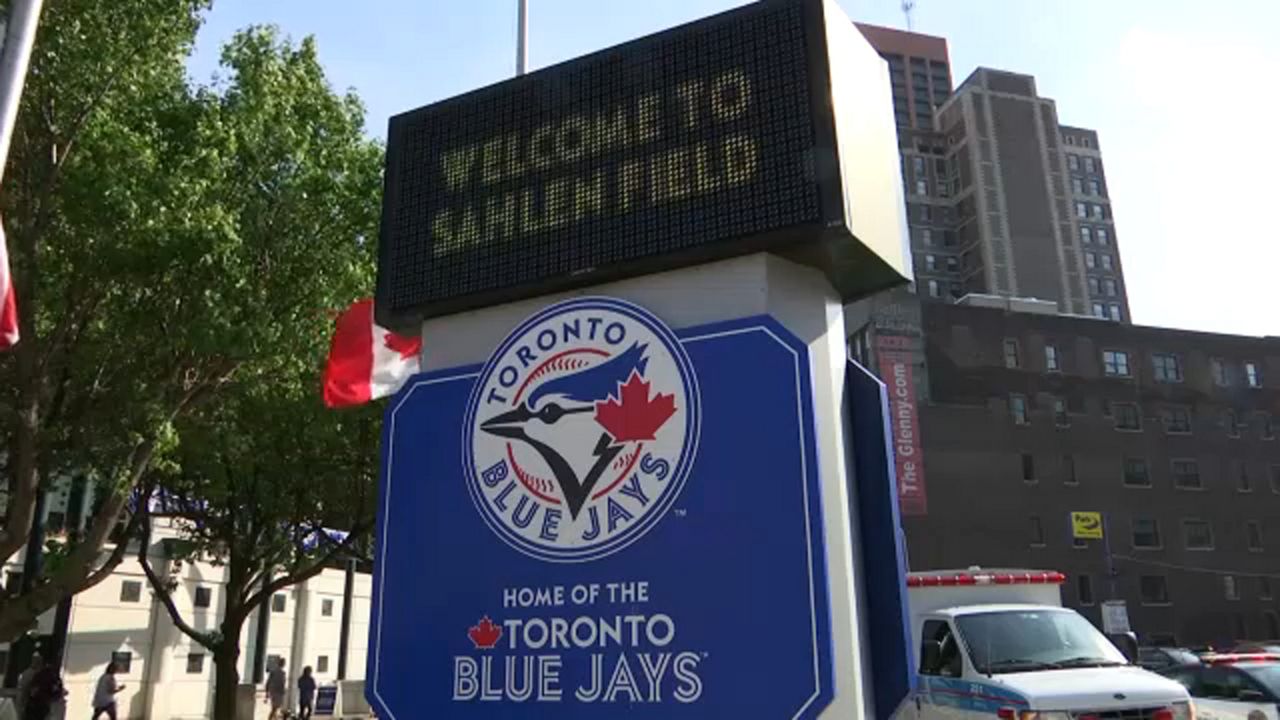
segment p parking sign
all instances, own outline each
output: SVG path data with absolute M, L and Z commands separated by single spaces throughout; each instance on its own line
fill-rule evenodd
M 1103 539 L 1104 535 L 1102 516 L 1101 512 L 1085 511 L 1072 511 L 1071 516 L 1071 521 L 1073 537 L 1077 539 Z

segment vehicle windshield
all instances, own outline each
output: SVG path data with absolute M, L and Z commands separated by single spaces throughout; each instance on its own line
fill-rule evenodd
M 1238 666 L 1256 681 L 1276 696 L 1280 696 L 1280 662 L 1255 665 L 1244 665 Z
M 1006 673 L 1069 668 L 1111 666 L 1127 664 L 1125 657 L 1085 619 L 1074 612 L 1043 610 L 1021 610 L 964 615 L 957 618 L 959 632 L 967 647 L 974 667 L 982 673 Z

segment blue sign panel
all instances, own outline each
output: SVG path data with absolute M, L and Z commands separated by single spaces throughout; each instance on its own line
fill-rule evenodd
M 386 418 L 367 693 L 380 718 L 600 718 L 624 713 L 634 718 L 815 718 L 833 697 L 832 646 L 807 347 L 772 319 L 759 317 L 674 332 L 642 308 L 617 300 L 590 296 L 553 305 L 517 326 L 483 366 L 437 371 L 415 377 L 389 405 Z

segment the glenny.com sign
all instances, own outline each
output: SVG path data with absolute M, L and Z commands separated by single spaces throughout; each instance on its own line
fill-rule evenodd
M 387 320 L 422 313 L 433 315 L 608 277 L 645 272 L 694 252 L 711 257 L 744 251 L 741 240 L 789 231 L 776 242 L 793 243 L 822 230 L 822 169 L 835 176 L 832 142 L 819 143 L 821 122 L 815 123 L 815 97 L 827 91 L 814 75 L 816 32 L 801 3 L 761 3 L 548 68 L 391 118 L 388 136 L 386 189 L 380 242 L 379 311 Z

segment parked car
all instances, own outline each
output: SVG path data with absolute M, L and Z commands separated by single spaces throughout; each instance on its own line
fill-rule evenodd
M 1278 709 L 1280 702 L 1280 654 L 1242 653 L 1203 655 L 1201 664 L 1165 669 L 1162 674 L 1182 684 L 1192 696 L 1197 720 L 1280 720 Z
M 1200 657 L 1190 649 L 1173 647 L 1144 647 L 1139 649 L 1138 660 L 1137 664 L 1146 669 L 1154 671 L 1159 671 L 1169 668 L 1200 664 Z

